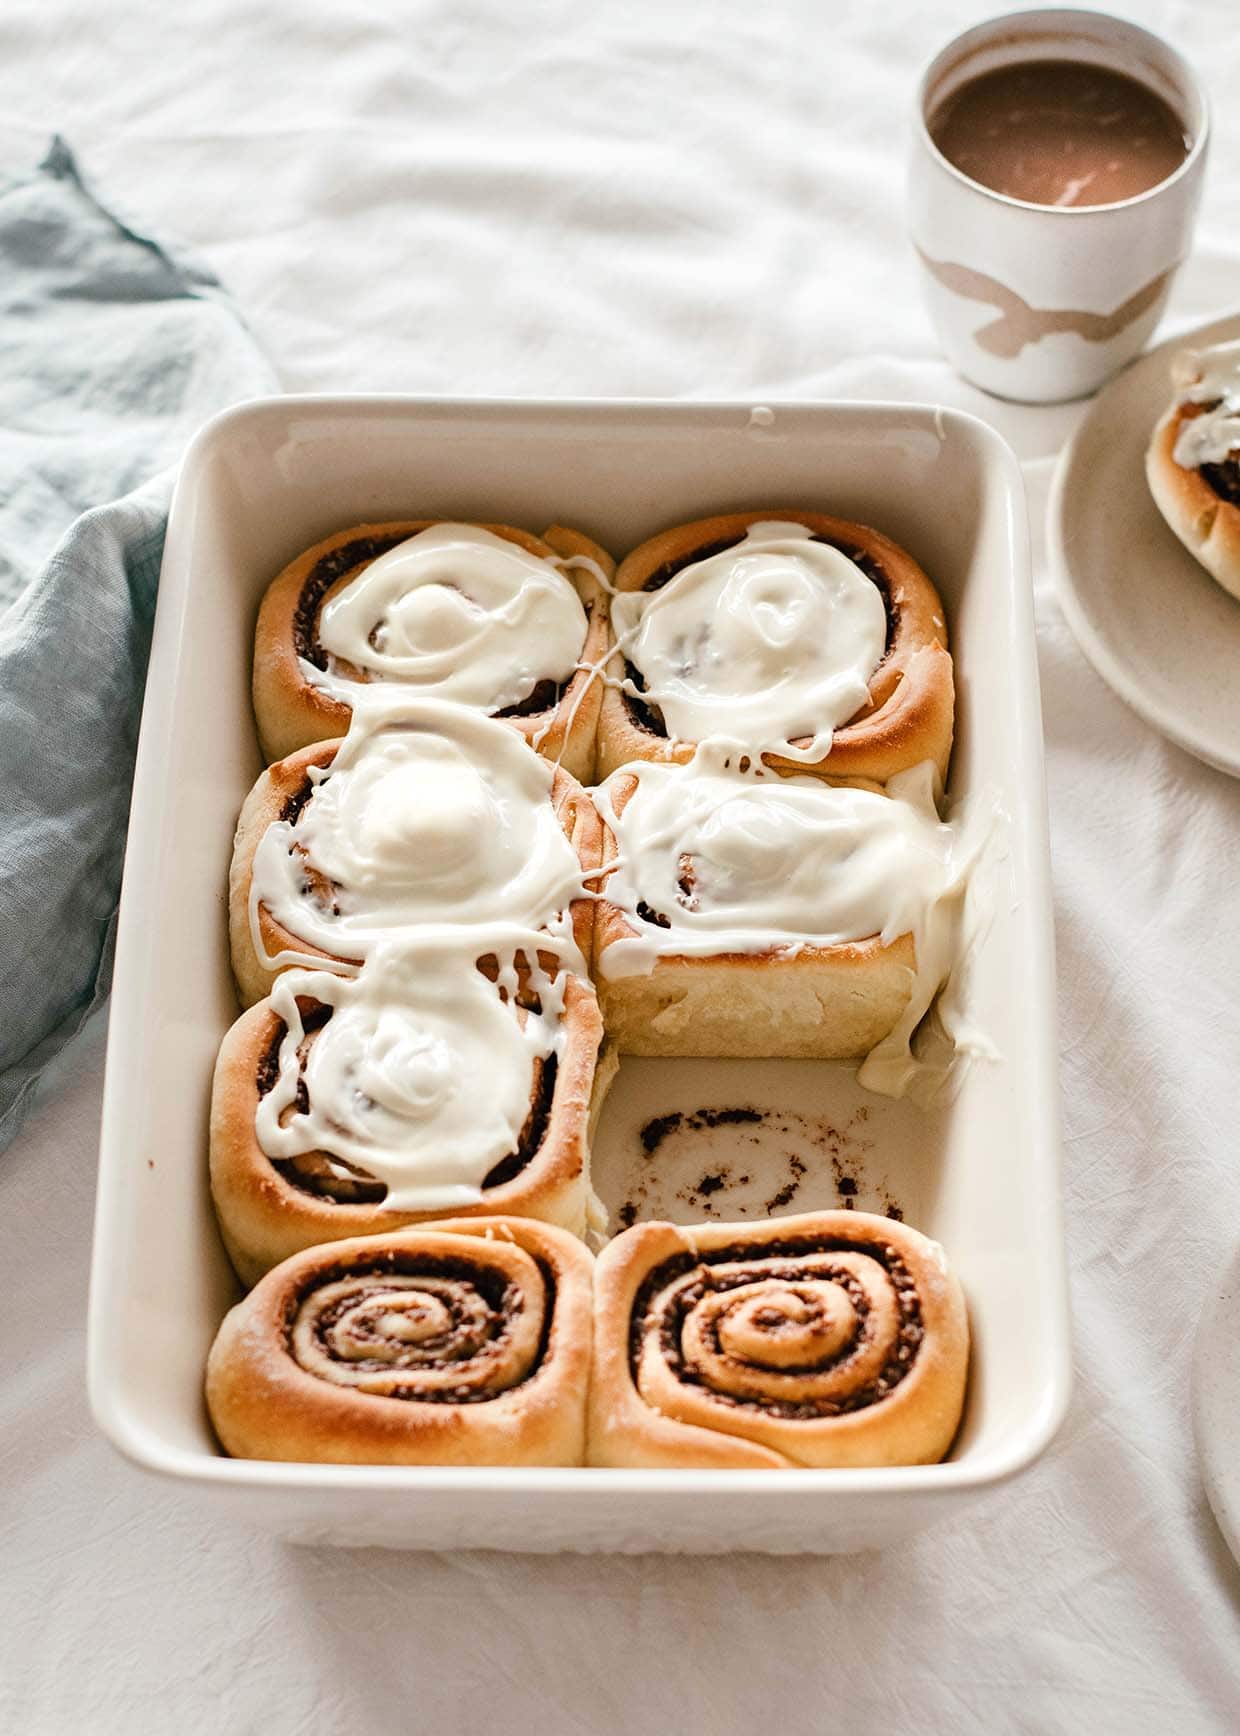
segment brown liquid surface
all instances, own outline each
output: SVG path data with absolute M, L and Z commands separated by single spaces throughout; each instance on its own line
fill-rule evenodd
M 1138 80 L 1105 67 L 1067 60 L 1034 60 L 992 70 L 966 82 L 934 111 L 927 123 L 934 142 L 945 157 L 970 178 L 998 192 L 1029 203 L 1048 206 L 1097 206 L 1130 198 L 1160 184 L 1182 164 L 1191 145 L 1181 123 L 1167 103 Z

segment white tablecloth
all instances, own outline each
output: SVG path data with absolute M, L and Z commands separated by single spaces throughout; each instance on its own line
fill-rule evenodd
M 1024 459 L 1032 511 L 1057 894 L 1064 1120 L 1078 1376 L 1071 1421 L 1038 1468 L 900 1551 L 851 1559 L 429 1557 L 300 1550 L 192 1518 L 179 1492 L 129 1469 L 92 1430 L 83 1389 L 83 1341 L 102 1047 L 97 1028 L 70 1055 L 0 1172 L 4 1289 L 0 1399 L 0 1727 L 27 1732 L 497 1730 L 822 1730 L 1218 1731 L 1240 1727 L 1240 1580 L 1201 1496 L 1189 1424 L 1187 1358 L 1200 1303 L 1240 1224 L 1234 1128 L 1240 907 L 1233 893 L 1240 787 L 1162 742 L 1111 695 L 1075 649 L 1047 584 L 1040 527 L 1053 455 L 1080 410 L 1006 407 L 957 382 L 939 358 L 919 304 L 901 218 L 903 155 L 915 73 L 942 38 L 987 12 L 987 4 L 772 4 L 438 0 L 404 8 L 314 0 L 217 0 L 160 9 L 138 0 L 9 0 L 0 11 L 0 162 L 33 162 L 58 128 L 111 201 L 196 244 L 234 290 L 290 390 L 910 397 L 961 405 L 994 422 Z M 1207 76 L 1217 131 L 1196 250 L 1176 287 L 1166 331 L 1240 303 L 1240 37 L 1233 0 L 1148 0 L 1121 8 L 1174 38 Z

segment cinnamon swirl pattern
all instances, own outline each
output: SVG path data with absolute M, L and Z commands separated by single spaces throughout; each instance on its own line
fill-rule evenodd
M 358 702 L 345 740 L 307 748 L 270 768 L 258 781 L 241 811 L 230 877 L 230 934 L 234 973 L 245 1005 L 268 993 L 278 971 L 289 966 L 356 965 L 384 938 L 431 924 L 478 927 L 494 920 L 547 930 L 552 948 L 589 951 L 593 907 L 582 896 L 582 880 L 599 866 L 600 828 L 590 799 L 570 774 L 539 759 L 504 725 L 449 702 L 391 697 Z
M 1240 340 L 1200 352 L 1186 352 L 1173 363 L 1174 397 L 1154 431 L 1147 455 L 1147 480 L 1156 505 L 1180 541 L 1225 590 L 1240 598 Z
M 595 1274 L 595 1371 L 590 1400 L 589 1461 L 595 1465 L 771 1468 L 874 1466 L 936 1462 L 948 1451 L 962 1416 L 969 1342 L 963 1295 L 938 1246 L 905 1225 L 864 1213 L 841 1211 L 790 1217 L 775 1222 L 684 1227 L 645 1223 L 618 1236 L 600 1255 Z
M 575 531 L 553 526 L 540 538 L 509 526 L 414 520 L 356 526 L 332 535 L 297 557 L 273 582 L 263 599 L 256 633 L 253 695 L 259 734 L 269 762 L 311 743 L 344 733 L 359 695 L 371 686 L 460 702 L 504 719 L 531 744 L 584 780 L 591 775 L 600 690 L 591 673 L 605 647 L 606 590 L 614 565 L 599 545 Z
M 885 781 L 896 773 L 928 760 L 944 775 L 952 740 L 954 691 L 942 606 L 933 585 L 905 550 L 870 528 L 812 512 L 734 513 L 674 528 L 641 545 L 619 566 L 611 609 L 609 684 L 599 716 L 598 769 L 602 778 L 635 759 L 688 761 L 700 740 L 726 740 L 780 770 Z
M 338 1242 L 297 1255 L 269 1274 L 225 1317 L 208 1360 L 206 1395 L 212 1422 L 224 1450 L 236 1457 L 363 1464 L 480 1465 L 577 1465 L 583 1458 L 586 1392 L 591 1362 L 590 1253 L 562 1230 L 520 1219 L 445 1220 L 431 1228 Z
M 589 981 L 568 972 L 517 971 L 510 951 L 497 985 L 475 968 L 476 940 L 436 935 L 378 947 L 354 978 L 294 969 L 280 976 L 270 996 L 243 1015 L 221 1045 L 213 1086 L 210 1145 L 211 1185 L 221 1230 L 235 1269 L 247 1284 L 294 1251 L 340 1237 L 378 1234 L 438 1216 L 502 1212 L 540 1218 L 584 1236 L 589 1208 L 587 1132 L 602 1022 Z

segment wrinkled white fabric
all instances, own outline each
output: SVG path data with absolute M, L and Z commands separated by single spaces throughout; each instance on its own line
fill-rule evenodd
M 1057 901 L 1063 1102 L 1078 1382 L 1070 1422 L 1042 1464 L 902 1549 L 855 1559 L 426 1557 L 292 1549 L 205 1517 L 189 1496 L 129 1469 L 93 1431 L 83 1394 L 82 1349 L 101 1063 L 98 1028 L 68 1058 L 0 1170 L 4 1302 L 0 1356 L 0 1726 L 30 1733 L 463 1731 L 820 1730 L 1212 1733 L 1240 1728 L 1240 1579 L 1204 1505 L 1189 1425 L 1187 1358 L 1202 1297 L 1240 1230 L 1233 1104 L 1239 1065 L 1240 906 L 1233 893 L 1240 787 L 1163 742 L 1115 700 L 1074 647 L 1050 590 L 1040 532 L 1052 456 L 1081 410 L 1001 405 L 955 380 L 934 349 L 901 230 L 902 148 L 915 73 L 943 38 L 998 4 L 732 5 L 631 0 L 594 6 L 429 0 L 415 9 L 294 0 L 153 9 L 137 0 L 9 0 L 0 11 L 0 155 L 33 163 L 59 127 L 105 194 L 161 233 L 182 233 L 234 292 L 289 389 L 916 398 L 961 405 L 997 425 L 1025 460 L 1033 524 Z M 1240 38 L 1230 0 L 1121 0 L 1121 9 L 1173 37 L 1206 74 L 1217 127 L 1197 243 L 1163 329 L 1183 328 L 1236 306 L 1240 261 L 1240 132 L 1229 96 L 1240 73 Z

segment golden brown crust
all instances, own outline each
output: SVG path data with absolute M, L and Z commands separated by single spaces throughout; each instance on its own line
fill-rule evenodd
M 268 1000 L 251 1007 L 225 1034 L 215 1069 L 210 1120 L 210 1171 L 212 1192 L 225 1246 L 242 1282 L 251 1284 L 272 1267 L 299 1250 L 342 1238 L 380 1235 L 445 1216 L 444 1211 L 396 1211 L 377 1203 L 345 1203 L 298 1185 L 275 1166 L 259 1145 L 256 1129 L 260 1073 L 284 1026 Z M 588 1131 L 596 1064 L 604 1027 L 591 985 L 570 975 L 565 982 L 564 1047 L 558 1057 L 545 1129 L 528 1162 L 514 1177 L 488 1189 L 477 1206 L 452 1209 L 451 1216 L 462 1219 L 502 1214 L 535 1218 L 584 1236 L 590 1199 Z
M 591 1254 L 564 1231 L 526 1220 L 496 1218 L 451 1219 L 431 1228 L 333 1244 L 297 1255 L 271 1272 L 225 1319 L 209 1356 L 205 1392 L 213 1424 L 225 1451 L 236 1457 L 304 1462 L 447 1465 L 574 1465 L 583 1461 L 585 1400 L 591 1360 Z M 417 1276 L 419 1268 L 435 1280 L 448 1270 L 449 1305 L 468 1306 L 478 1273 L 489 1306 L 499 1290 L 519 1303 L 514 1315 L 492 1309 L 477 1352 L 440 1365 L 450 1384 L 440 1397 L 392 1396 L 381 1388 L 406 1380 L 405 1390 L 424 1395 L 433 1389 L 434 1373 L 380 1366 L 368 1380 L 379 1391 L 338 1384 L 302 1364 L 294 1347 L 324 1285 L 343 1281 L 380 1297 L 373 1319 L 383 1333 L 383 1275 Z M 311 1332 L 313 1366 L 358 1370 Z M 449 1394 L 488 1391 L 493 1395 L 462 1403 Z M 439 1308 L 440 1297 L 430 1294 L 429 1308 Z M 550 1318 L 542 1338 L 538 1321 Z
M 1198 413 L 1198 406 L 1173 403 L 1157 423 L 1147 451 L 1146 474 L 1152 497 L 1170 528 L 1189 551 L 1226 591 L 1240 599 L 1240 508 L 1219 496 L 1197 468 L 1186 468 L 1175 462 L 1174 449 L 1185 420 Z
M 269 993 L 279 970 L 261 965 L 252 938 L 249 910 L 255 852 L 269 827 L 283 818 L 287 805 L 305 789 L 311 769 L 330 766 L 341 743 L 333 739 L 301 749 L 263 771 L 246 798 L 237 822 L 229 874 L 229 933 L 232 968 L 241 1006 L 250 1007 Z M 329 955 L 296 937 L 274 920 L 266 906 L 260 905 L 258 917 L 263 943 L 271 957 L 287 949 L 326 959 Z
M 660 1056 L 847 1059 L 864 1056 L 895 1028 L 911 999 L 916 967 L 916 947 L 910 934 L 884 944 L 877 936 L 830 947 L 805 946 L 788 955 L 774 944 L 765 952 L 660 956 L 649 973 L 608 977 L 604 969 L 607 948 L 639 933 L 623 909 L 605 900 L 595 909 L 594 974 L 609 1040 L 623 1053 Z M 635 774 L 620 772 L 609 787 L 615 814 L 621 815 L 639 785 Z M 615 860 L 619 847 L 610 826 L 602 825 L 603 868 Z
M 268 827 L 281 819 L 289 802 L 305 789 L 311 768 L 330 766 L 341 743 L 328 740 L 297 751 L 263 772 L 244 802 L 237 826 L 229 876 L 229 930 L 232 966 L 241 1006 L 251 1006 L 269 993 L 277 975 L 290 966 L 263 966 L 254 945 L 249 912 L 255 852 Z M 578 857 L 584 875 L 592 878 L 601 861 L 602 825 L 589 795 L 569 772 L 554 766 L 549 796 L 567 837 Z M 270 958 L 288 950 L 326 959 L 330 956 L 299 938 L 274 919 L 267 907 L 259 904 L 258 923 L 266 952 Z M 591 957 L 596 905 L 592 898 L 576 899 L 570 907 L 574 937 L 584 959 Z M 544 970 L 557 968 L 554 954 L 539 954 Z
M 309 683 L 302 672 L 295 641 L 295 622 L 305 586 L 319 563 L 353 541 L 372 540 L 394 544 L 445 520 L 419 519 L 361 524 L 333 533 L 299 555 L 274 579 L 263 597 L 256 626 L 253 678 L 253 700 L 260 744 L 268 763 L 285 758 L 304 746 L 346 733 L 352 708 Z M 544 756 L 562 764 L 583 783 L 593 777 L 595 738 L 602 695 L 601 681 L 591 672 L 605 654 L 607 629 L 606 591 L 587 569 L 573 567 L 566 571 L 588 612 L 588 628 L 579 668 L 554 707 L 533 715 L 503 718 Z M 610 579 L 615 569 L 610 555 L 582 533 L 556 524 L 539 537 L 512 526 L 484 523 L 479 526 L 541 558 L 576 556 L 593 561 Z M 363 561 L 344 572 L 326 589 L 314 613 L 316 621 L 323 604 L 370 564 Z
M 601 1254 L 595 1268 L 595 1357 L 590 1399 L 588 1456 L 590 1464 L 629 1467 L 784 1468 L 932 1463 L 944 1457 L 960 1423 L 970 1340 L 963 1295 L 936 1245 L 905 1225 L 865 1213 L 837 1211 L 731 1225 L 641 1224 L 617 1237 Z M 837 1345 L 814 1324 L 811 1313 L 826 1292 L 826 1304 L 854 1317 Z M 861 1285 L 847 1272 L 844 1283 L 812 1262 L 841 1252 L 847 1265 L 861 1266 Z M 886 1311 L 901 1332 L 891 1357 L 876 1345 Z M 876 1304 L 858 1320 L 847 1287 L 850 1281 Z M 894 1272 L 901 1286 L 913 1280 L 916 1314 L 890 1281 Z M 733 1275 L 720 1271 L 723 1255 L 736 1260 Z M 773 1389 L 789 1402 L 783 1408 L 768 1401 Z M 742 1321 L 735 1309 L 755 1310 Z
M 615 576 L 616 591 L 639 591 L 666 565 L 681 567 L 715 545 L 740 540 L 751 524 L 773 520 L 803 524 L 815 534 L 868 558 L 883 573 L 892 625 L 886 654 L 871 678 L 869 705 L 835 731 L 829 755 L 810 765 L 772 753 L 763 756 L 764 763 L 783 772 L 838 778 L 862 777 L 885 783 L 894 774 L 930 759 L 945 779 L 952 741 L 954 709 L 953 673 L 943 609 L 935 587 L 912 557 L 880 532 L 853 522 L 804 510 L 770 509 L 717 516 L 672 528 L 642 544 L 622 562 Z M 601 705 L 597 751 L 597 779 L 635 760 L 689 761 L 697 743 L 671 740 L 644 726 L 619 688 L 608 686 Z

